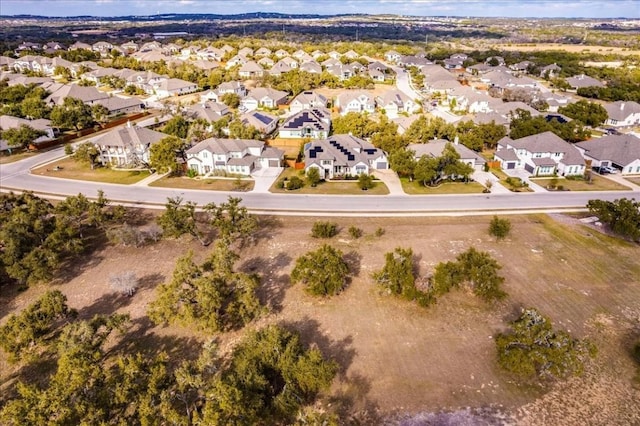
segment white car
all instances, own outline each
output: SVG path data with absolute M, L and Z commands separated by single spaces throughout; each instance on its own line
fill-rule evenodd
M 609 166 L 605 166 L 600 168 L 600 170 L 602 174 L 604 174 L 608 173 L 613 174 L 618 173 L 618 170 L 615 168 Z

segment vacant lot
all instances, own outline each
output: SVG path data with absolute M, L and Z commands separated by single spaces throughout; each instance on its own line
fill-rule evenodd
M 537 44 L 510 44 L 506 45 L 502 44 L 493 45 L 492 47 L 498 50 L 513 51 L 520 51 L 524 52 L 531 51 L 546 51 L 555 50 L 564 51 L 572 53 L 582 53 L 580 52 L 590 53 L 610 54 L 610 53 L 628 56 L 636 55 L 640 55 L 640 51 L 619 47 L 599 46 L 577 45 L 573 45 L 550 43 L 539 43 Z
M 306 295 L 299 286 L 289 286 L 289 274 L 297 257 L 325 242 L 308 236 L 315 218 L 261 218 L 268 227 L 254 245 L 242 249 L 239 267 L 262 275 L 261 295 L 272 311 L 253 326 L 282 321 L 301 331 L 305 341 L 313 343 L 338 360 L 343 370 L 325 403 L 337 407 L 350 403 L 354 411 L 386 414 L 454 410 L 466 407 L 488 407 L 521 424 L 638 424 L 640 420 L 640 392 L 630 386 L 634 367 L 628 352 L 630 339 L 638 334 L 640 319 L 640 247 L 608 237 L 565 216 L 537 216 L 512 216 L 512 233 L 506 241 L 496 242 L 487 233 L 489 217 L 384 219 L 364 218 L 337 219 L 342 232 L 329 242 L 347 254 L 355 275 L 347 290 L 331 299 L 319 299 Z M 145 320 L 146 305 L 154 296 L 155 286 L 169 278 L 177 257 L 192 248 L 200 260 L 209 252 L 189 239 L 161 242 L 142 249 L 111 247 L 102 248 L 54 285 L 68 295 L 70 305 L 79 309 L 83 317 L 115 311 L 130 313 L 136 324 L 132 345 L 139 348 L 166 348 L 173 352 L 194 351 L 203 336 L 181 328 L 153 328 Z M 586 375 L 555 386 L 548 393 L 520 384 L 496 368 L 493 336 L 525 306 L 532 306 L 551 317 L 555 325 L 594 341 L 601 350 Z M 385 253 L 397 247 L 413 247 L 421 277 L 428 277 L 437 263 L 454 259 L 456 255 L 471 246 L 490 252 L 502 266 L 508 299 L 491 307 L 463 290 L 445 296 L 434 306 L 425 308 L 381 294 L 369 276 L 383 265 Z M 131 269 L 143 278 L 143 286 L 131 299 L 113 295 L 107 284 L 109 273 Z M 10 311 L 22 309 L 46 289 L 39 286 L 19 294 L 0 295 L 0 316 L 3 322 Z M 13 370 L 0 359 L 0 386 L 5 387 L 16 378 L 7 379 Z M 353 225 L 361 227 L 365 236 L 353 241 L 346 230 Z M 221 349 L 227 349 L 238 337 L 236 333 L 221 337 Z M 387 232 L 376 237 L 375 233 L 380 226 Z

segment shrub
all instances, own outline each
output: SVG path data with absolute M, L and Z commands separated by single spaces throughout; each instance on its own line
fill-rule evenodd
M 386 231 L 385 230 L 384 228 L 380 227 L 376 229 L 375 234 L 378 237 L 380 237 L 384 235 Z
M 496 216 L 494 216 L 490 223 L 489 228 L 489 234 L 493 236 L 498 240 L 504 239 L 509 234 L 511 227 L 511 222 L 507 219 L 502 219 Z
M 355 239 L 356 239 L 360 238 L 363 234 L 363 230 L 355 226 L 351 226 L 348 231 L 350 236 Z
M 316 187 L 321 180 L 319 169 L 315 167 L 312 167 L 307 171 L 306 176 L 307 181 L 311 187 Z
M 312 231 L 312 238 L 329 238 L 333 237 L 338 234 L 338 228 L 336 223 L 327 221 L 318 221 L 313 224 Z
M 372 176 L 368 174 L 360 174 L 358 177 L 358 186 L 359 186 L 361 190 L 367 190 L 373 188 L 374 184 L 373 180 L 373 176 Z
M 68 143 L 64 145 L 64 151 L 65 155 L 73 155 L 74 151 L 72 145 Z
M 296 190 L 302 188 L 304 185 L 304 181 L 300 178 L 296 176 L 294 176 L 289 179 L 287 184 L 286 187 L 287 190 Z

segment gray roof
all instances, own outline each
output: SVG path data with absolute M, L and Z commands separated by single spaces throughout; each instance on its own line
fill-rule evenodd
M 591 86 L 599 87 L 604 87 L 604 84 L 600 81 L 594 78 L 582 74 L 582 75 L 575 76 L 567 78 L 566 82 L 573 88 L 593 87 Z
M 529 136 L 514 140 L 509 143 L 514 149 L 524 149 L 532 153 L 563 153 L 562 162 L 567 165 L 585 165 L 584 159 L 577 148 L 562 139 L 550 131 L 538 134 Z
M 306 144 L 304 148 L 305 156 L 305 162 L 307 165 L 314 164 L 319 164 L 323 160 L 329 160 L 334 161 L 335 165 L 351 167 L 359 163 L 369 164 L 369 160 L 373 160 L 385 154 L 383 151 L 375 147 L 370 143 L 364 140 L 350 135 L 342 134 L 334 135 L 327 139 L 313 141 Z
M 486 162 L 482 157 L 472 150 L 461 144 L 457 143 L 452 143 L 449 141 L 442 139 L 437 139 L 427 142 L 429 143 L 415 144 L 411 144 L 407 146 L 407 149 L 415 152 L 415 157 L 419 158 L 425 155 L 432 157 L 440 157 L 442 154 L 447 144 L 451 144 L 452 146 L 459 155 L 461 160 L 473 160 L 477 164 L 483 164 Z
M 230 152 L 239 152 L 243 151 L 249 147 L 258 147 L 262 148 L 264 146 L 264 142 L 258 140 L 238 139 L 229 139 L 209 138 L 200 142 L 188 150 L 186 154 L 197 154 L 202 151 L 206 150 L 215 154 L 226 154 Z
M 100 146 L 120 146 L 124 147 L 129 146 L 135 146 L 139 145 L 148 146 L 156 143 L 168 135 L 149 129 L 136 126 L 128 126 L 123 128 L 112 130 L 94 140 L 93 143 Z
M 316 130 L 330 131 L 330 114 L 328 111 L 320 109 L 314 109 L 310 110 L 306 109 L 299 112 L 291 116 L 282 124 L 281 129 L 284 130 L 294 130 L 303 129 L 307 127 L 311 127 Z
M 575 145 L 585 151 L 585 155 L 600 161 L 605 160 L 611 161 L 617 165 L 623 167 L 636 160 L 640 159 L 640 138 L 634 136 L 629 134 L 621 135 L 606 135 L 601 138 L 580 142 Z
M 607 111 L 609 118 L 619 121 L 624 121 L 629 115 L 634 114 L 640 113 L 640 106 L 637 102 L 631 101 L 618 101 L 611 103 L 605 104 L 604 107 Z
M 61 105 L 64 103 L 64 99 L 68 97 L 79 99 L 85 103 L 89 102 L 93 102 L 100 99 L 104 99 L 109 97 L 109 95 L 101 92 L 92 86 L 80 86 L 76 84 L 67 84 L 54 92 L 46 98 L 46 102 L 52 103 L 57 105 Z
M 501 159 L 505 161 L 518 161 L 519 159 L 516 154 L 514 150 L 509 148 L 510 149 L 502 149 L 498 151 L 495 152 L 494 157 L 500 158 Z

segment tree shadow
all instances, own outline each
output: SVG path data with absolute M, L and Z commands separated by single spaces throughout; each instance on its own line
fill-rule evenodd
M 78 311 L 78 315 L 79 319 L 87 319 L 99 314 L 111 314 L 122 308 L 130 305 L 135 299 L 136 295 L 129 296 L 121 292 L 113 291 L 104 294 L 91 304 L 84 307 Z M 152 273 L 139 278 L 136 292 L 147 289 L 153 288 L 165 280 L 165 276 L 158 273 Z
M 341 388 L 329 397 L 329 402 L 334 409 L 339 418 L 344 419 L 344 424 L 351 425 L 361 425 L 382 424 L 382 420 L 378 404 L 371 400 L 368 396 L 371 389 L 371 383 L 368 378 L 358 373 L 352 373 L 342 379 Z
M 359 275 L 361 270 L 361 266 L 362 256 L 359 252 L 353 250 L 343 255 L 343 259 L 347 264 L 349 268 L 349 273 L 350 277 L 354 277 Z
M 256 231 L 252 234 L 252 238 L 254 245 L 263 240 L 271 240 L 279 233 L 279 229 L 283 227 L 284 225 L 281 218 L 274 216 L 254 216 L 257 221 L 257 227 Z
M 292 258 L 287 254 L 282 252 L 272 258 L 256 257 L 248 259 L 242 263 L 238 269 L 243 272 L 248 273 L 258 273 L 261 277 L 261 284 L 258 289 L 257 294 L 262 303 L 269 307 L 270 311 L 279 312 L 282 310 L 282 305 L 287 288 L 291 285 L 289 275 L 280 272 L 291 264 Z

